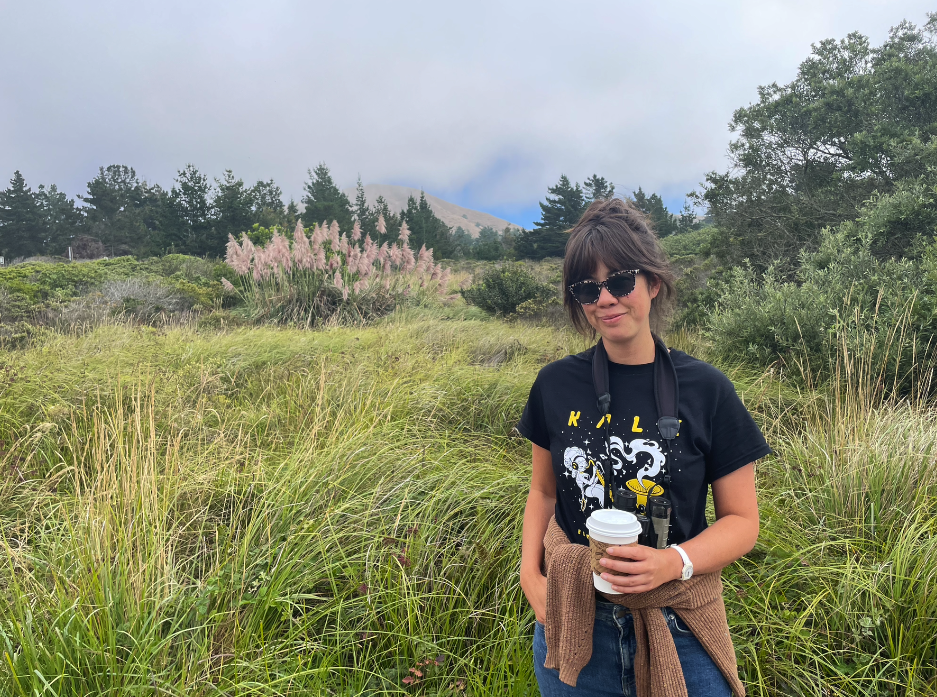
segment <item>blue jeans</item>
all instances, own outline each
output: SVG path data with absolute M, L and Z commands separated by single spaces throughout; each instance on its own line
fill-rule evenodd
M 583 695 L 632 697 L 636 695 L 635 677 L 633 664 L 636 647 L 632 616 L 626 607 L 598 601 L 593 634 L 593 651 L 590 661 L 579 674 L 575 689 L 561 682 L 557 670 L 544 668 L 547 650 L 543 625 L 537 622 L 534 636 L 534 668 L 542 697 L 557 697 Z M 694 635 L 670 608 L 663 608 L 678 653 L 689 697 L 731 697 L 731 691 L 723 675 Z

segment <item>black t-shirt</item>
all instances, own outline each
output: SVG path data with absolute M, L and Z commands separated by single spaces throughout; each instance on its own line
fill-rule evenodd
M 605 507 L 604 477 L 606 461 L 611 459 L 614 488 L 626 487 L 638 494 L 639 505 L 645 504 L 647 496 L 666 496 L 672 503 L 670 543 L 677 544 L 692 538 L 706 528 L 705 509 L 708 484 L 772 452 L 726 375 L 714 367 L 675 349 L 670 352 L 678 378 L 680 429 L 669 454 L 657 428 L 658 415 L 654 393 L 653 364 L 626 365 L 609 362 L 609 385 L 611 397 L 610 457 L 606 457 L 605 432 L 592 381 L 592 349 L 581 354 L 568 356 L 543 367 L 534 383 L 517 430 L 533 443 L 551 452 L 557 492 L 556 520 L 572 542 L 589 544 L 585 522 L 593 510 Z M 666 489 L 662 469 L 665 463 L 671 479 Z

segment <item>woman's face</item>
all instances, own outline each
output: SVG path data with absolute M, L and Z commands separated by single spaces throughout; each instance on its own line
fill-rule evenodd
M 660 288 L 660 280 L 655 278 L 649 285 L 646 275 L 642 273 L 637 275 L 634 289 L 629 295 L 615 298 L 604 286 L 596 303 L 581 305 L 587 320 L 603 339 L 606 344 L 616 344 L 625 345 L 645 333 L 650 334 L 649 317 L 652 299 L 656 297 Z M 606 280 L 609 274 L 620 269 L 610 269 L 600 261 L 591 279 L 600 282 Z

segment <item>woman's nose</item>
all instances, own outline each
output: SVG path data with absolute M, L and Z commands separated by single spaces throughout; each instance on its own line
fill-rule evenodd
M 597 304 L 602 305 L 606 305 L 613 304 L 617 302 L 617 298 L 610 293 L 607 288 L 603 286 L 600 291 L 600 295 L 597 301 Z

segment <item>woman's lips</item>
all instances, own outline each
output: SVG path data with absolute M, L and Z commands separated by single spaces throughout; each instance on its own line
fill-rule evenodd
M 623 312 L 618 314 L 604 317 L 599 317 L 600 321 L 607 323 L 611 323 L 625 315 Z

